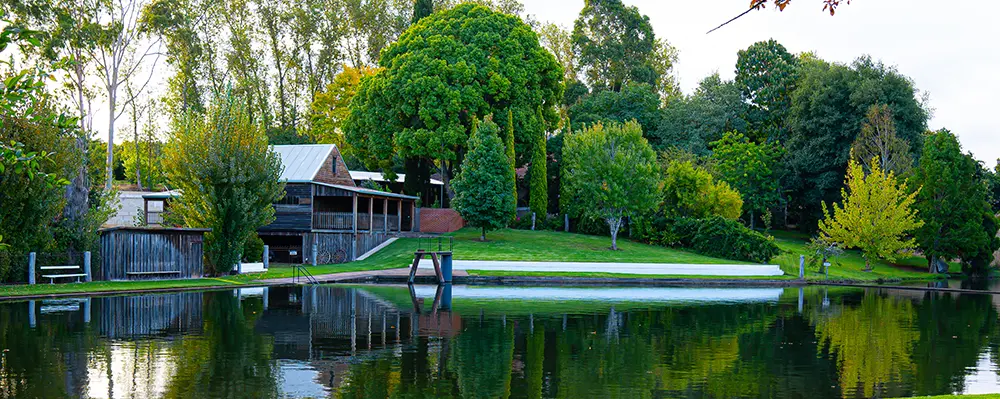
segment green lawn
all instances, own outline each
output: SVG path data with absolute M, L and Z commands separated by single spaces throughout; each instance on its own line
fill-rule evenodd
M 83 293 L 124 291 L 195 287 L 204 288 L 241 285 L 240 282 L 219 278 L 204 278 L 200 279 L 174 280 L 139 281 L 88 282 L 80 283 L 21 285 L 0 285 L 0 297 L 11 296 L 44 295 L 67 293 Z
M 834 259 L 829 269 L 829 280 L 876 281 L 927 280 L 947 277 L 942 275 L 932 275 L 926 272 L 926 260 L 922 257 L 911 256 L 898 258 L 894 265 L 883 261 L 873 262 L 873 272 L 863 272 L 865 262 L 860 252 L 855 250 L 849 250 L 842 256 Z M 778 264 L 786 274 L 797 276 L 799 267 L 799 254 L 808 255 L 806 247 L 808 236 L 795 232 L 779 232 L 771 232 L 783 254 L 772 259 L 772 263 Z M 826 276 L 814 267 L 806 264 L 806 280 L 825 280 Z M 960 272 L 960 266 L 952 263 L 950 271 L 954 273 Z
M 451 234 L 455 239 L 454 254 L 455 259 L 464 260 L 548 261 L 583 262 L 663 263 L 714 264 L 744 264 L 744 262 L 715 258 L 681 250 L 644 244 L 618 238 L 618 251 L 610 251 L 610 237 L 596 236 L 562 232 L 515 230 L 507 229 L 487 233 L 487 242 L 479 242 L 479 230 L 467 228 Z

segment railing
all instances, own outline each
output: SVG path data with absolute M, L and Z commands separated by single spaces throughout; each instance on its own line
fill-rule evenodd
M 353 230 L 353 221 L 352 223 L 353 214 L 349 212 L 315 212 L 313 215 L 313 227 L 317 229 L 336 230 Z
M 299 265 L 295 264 L 297 265 L 293 265 L 293 283 L 297 283 L 300 277 L 306 279 L 307 283 L 312 284 L 319 284 L 319 282 L 303 265 Z

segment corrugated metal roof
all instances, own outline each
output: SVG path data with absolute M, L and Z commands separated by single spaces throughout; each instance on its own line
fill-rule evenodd
M 276 145 L 271 148 L 278 154 L 282 161 L 283 169 L 280 179 L 289 182 L 300 183 L 307 182 L 311 182 L 319 171 L 323 164 L 335 147 L 333 144 L 314 144 L 310 145 Z
M 350 173 L 352 180 L 370 180 L 378 182 L 383 182 L 387 181 L 381 172 L 355 171 L 350 171 Z M 405 174 L 397 174 L 396 183 L 403 183 L 405 180 Z M 432 178 L 429 182 L 433 185 L 443 185 L 443 182 L 437 179 Z
M 317 182 L 313 182 L 313 184 L 336 188 L 351 192 L 373 196 L 418 200 L 419 197 L 393 193 L 389 192 L 385 192 L 358 187 L 349 186 Z

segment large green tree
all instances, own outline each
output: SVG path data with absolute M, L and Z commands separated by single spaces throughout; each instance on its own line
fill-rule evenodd
M 734 220 L 739 218 L 742 213 L 743 202 L 739 192 L 733 189 L 727 182 L 716 180 L 709 171 L 688 161 L 666 160 L 663 179 L 663 199 L 662 210 L 664 215 L 700 218 L 706 218 L 716 216 Z
M 578 130 L 584 126 L 599 121 L 608 121 L 621 123 L 633 120 L 637 121 L 642 128 L 645 136 L 652 137 L 651 133 L 660 125 L 661 113 L 659 109 L 660 103 L 660 98 L 652 85 L 640 83 L 627 83 L 618 91 L 601 91 L 583 97 L 568 109 L 568 115 L 573 125 L 573 129 Z
M 986 198 L 986 185 L 981 177 L 979 165 L 970 154 L 963 154 L 957 136 L 943 129 L 928 136 L 925 143 L 919 167 L 914 171 L 913 182 L 920 190 L 916 198 L 916 207 L 925 224 L 913 234 L 923 254 L 927 257 L 930 270 L 934 271 L 934 259 L 949 261 L 956 258 L 968 262 L 981 255 L 991 256 L 996 247 L 995 238 L 997 231 L 984 231 L 983 216 L 991 213 Z
M 578 18 L 575 22 L 572 37 L 572 42 L 590 87 L 595 91 L 606 90 L 618 91 L 628 82 L 644 83 L 655 85 L 659 76 L 654 65 L 656 38 L 648 16 L 642 15 L 636 7 L 624 5 L 621 0 L 586 0 Z
M 509 109 L 513 112 L 518 153 L 527 155 L 536 131 L 530 127 L 539 106 L 547 119 L 556 119 L 555 108 L 562 96 L 562 69 L 551 54 L 539 45 L 537 37 L 530 27 L 517 17 L 493 11 L 483 6 L 464 4 L 435 13 L 413 26 L 383 52 L 379 63 L 384 69 L 372 77 L 363 79 L 357 96 L 351 104 L 351 112 L 345 124 L 345 130 L 359 157 L 371 169 L 391 170 L 393 156 L 418 157 L 438 161 L 447 188 L 452 167 L 459 162 L 467 141 L 472 121 L 492 113 L 500 115 Z
M 503 228 L 514 216 L 516 208 L 514 195 L 510 189 L 515 173 L 510 167 L 504 145 L 499 136 L 500 130 L 489 115 L 478 125 L 469 139 L 468 147 L 469 151 L 454 182 L 456 196 L 453 202 L 453 206 L 471 226 L 480 228 L 482 232 L 481 239 L 485 242 L 487 231 Z
M 791 105 L 791 95 L 797 79 L 798 60 L 774 39 L 755 43 L 746 49 L 738 51 L 735 84 L 739 87 L 744 101 L 748 104 L 747 115 L 751 132 L 748 136 L 757 142 L 782 140 L 787 136 L 787 130 L 785 125 L 786 115 Z
M 166 147 L 164 166 L 170 184 L 182 191 L 183 195 L 172 203 L 171 212 L 176 220 L 189 227 L 213 229 L 206 236 L 206 250 L 209 272 L 228 273 L 241 257 L 245 242 L 261 227 L 274 220 L 273 203 L 284 196 L 284 185 L 279 179 L 282 167 L 280 157 L 270 149 L 266 136 L 259 126 L 252 123 L 243 102 L 230 95 L 215 100 L 205 115 L 189 113 L 183 123 L 173 135 Z
M 744 208 L 749 214 L 751 228 L 755 227 L 756 217 L 772 206 L 776 205 L 781 198 L 779 191 L 778 179 L 775 173 L 776 163 L 781 158 L 781 150 L 779 146 L 767 143 L 759 144 L 750 141 L 740 133 L 730 132 L 725 134 L 721 140 L 712 143 L 714 147 L 712 157 L 716 161 L 715 166 L 722 179 L 732 185 L 742 196 Z
M 622 123 L 595 123 L 582 131 L 566 136 L 563 149 L 562 198 L 560 203 L 568 213 L 580 217 L 587 217 L 605 221 L 608 225 L 612 240 L 611 250 L 617 250 L 617 236 L 626 218 L 653 211 L 659 202 L 661 189 L 660 172 L 655 153 L 646 139 L 642 137 L 641 127 L 634 121 Z
M 860 132 L 869 108 L 876 104 L 886 104 L 892 112 L 897 137 L 907 141 L 912 154 L 917 154 L 926 126 L 927 112 L 923 107 L 911 80 L 894 69 L 863 56 L 850 65 L 829 63 L 806 54 L 801 60 L 800 78 L 792 95 L 792 105 L 789 115 L 789 137 L 786 143 L 787 186 L 792 195 L 791 209 L 795 210 L 799 224 L 809 230 L 822 215 L 820 204 L 838 201 L 852 145 Z

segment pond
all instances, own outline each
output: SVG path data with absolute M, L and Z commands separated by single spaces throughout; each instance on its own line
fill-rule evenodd
M 921 291 L 833 287 L 779 288 L 586 288 L 502 287 L 317 286 L 253 288 L 234 290 L 0 303 L 0 397 L 185 397 L 202 398 L 291 397 L 386 398 L 391 397 L 550 398 L 802 398 L 885 397 L 955 393 L 1000 392 L 1000 328 L 997 310 L 1000 297 L 983 294 L 930 293 Z

